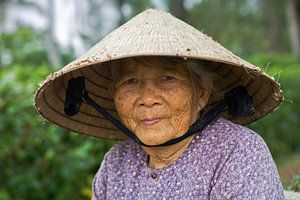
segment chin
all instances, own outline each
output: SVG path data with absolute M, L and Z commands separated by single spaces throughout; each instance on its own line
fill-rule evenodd
M 162 144 L 174 138 L 169 135 L 170 134 L 166 134 L 166 132 L 162 133 L 161 131 L 142 131 L 143 134 L 139 134 L 139 133 L 136 134 L 139 139 L 145 144 L 150 145 L 157 145 Z

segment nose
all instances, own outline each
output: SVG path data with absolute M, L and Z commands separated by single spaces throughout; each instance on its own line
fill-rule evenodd
M 151 108 L 149 107 L 157 106 L 162 104 L 162 102 L 160 94 L 160 90 L 155 83 L 149 80 L 146 80 L 141 83 L 139 93 L 140 93 L 138 101 L 138 105 L 141 106 Z

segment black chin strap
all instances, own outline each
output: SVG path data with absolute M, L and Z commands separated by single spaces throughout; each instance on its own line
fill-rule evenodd
M 168 141 L 162 144 L 156 145 L 149 145 L 145 144 L 132 132 L 119 121 L 116 119 L 102 107 L 89 97 L 88 93 L 85 88 L 85 77 L 76 77 L 78 78 L 73 78 L 68 81 L 68 85 L 66 93 L 64 111 L 67 116 L 71 117 L 75 115 L 79 112 L 82 102 L 85 102 L 91 106 L 99 112 L 104 117 L 108 120 L 130 138 L 140 145 L 148 147 L 155 147 L 171 145 L 179 142 L 189 137 L 205 128 L 209 123 L 218 118 L 219 114 L 225 110 L 227 105 L 228 109 L 228 113 L 233 116 L 246 116 L 253 115 L 255 112 L 252 99 L 245 88 L 243 86 L 239 86 L 226 93 L 224 99 L 216 105 L 206 110 L 196 122 L 191 125 L 187 132 L 183 135 L 177 138 Z

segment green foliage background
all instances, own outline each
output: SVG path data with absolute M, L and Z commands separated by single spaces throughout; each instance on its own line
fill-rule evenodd
M 268 145 L 276 162 L 283 162 L 288 155 L 293 152 L 298 152 L 300 149 L 300 143 L 299 145 L 300 137 L 299 131 L 300 125 L 300 111 L 299 107 L 300 101 L 300 95 L 299 91 L 300 85 L 300 70 L 299 57 L 290 55 L 285 55 L 264 55 L 254 56 L 248 59 L 253 63 L 267 71 L 268 74 L 275 77 L 275 79 L 279 81 L 285 98 L 278 110 L 272 113 L 256 123 L 250 125 L 250 128 L 254 129 L 260 134 L 261 134 Z
M 49 66 L 44 45 L 41 41 L 44 33 L 39 33 L 27 28 L 20 28 L 14 33 L 0 35 L 1 58 L 0 63 L 0 199 L 6 200 L 31 199 L 87 199 L 91 197 L 91 187 L 92 179 L 97 170 L 104 155 L 109 148 L 117 142 L 112 141 L 98 140 L 82 136 L 65 130 L 43 120 L 35 111 L 33 105 L 33 98 L 35 91 L 38 87 L 38 83 L 55 70 Z M 300 136 L 298 132 L 300 128 L 300 95 L 299 91 L 300 85 L 300 66 L 299 57 L 287 54 L 274 54 L 270 55 L 256 55 L 246 58 L 254 64 L 259 66 L 280 81 L 285 98 L 279 109 L 258 122 L 249 126 L 263 136 L 276 162 L 281 164 L 289 155 L 300 151 Z M 74 57 L 70 51 L 61 55 L 65 64 Z
M 45 121 L 37 114 L 33 106 L 33 97 L 39 83 L 49 74 L 55 70 L 48 65 L 46 53 L 43 49 L 42 43 L 38 43 L 37 37 L 40 37 L 32 30 L 23 28 L 12 34 L 3 34 L 0 38 L 0 49 L 4 52 L 10 51 L 9 53 L 12 64 L 6 65 L 5 60 L 1 59 L 0 80 L 0 181 L 0 200 L 19 199 L 67 199 L 86 199 L 90 197 L 91 193 L 91 184 L 94 174 L 98 168 L 105 153 L 115 142 L 111 141 L 98 140 L 91 138 L 81 136 L 75 133 L 71 134 L 67 131 Z M 70 56 L 64 55 L 66 63 Z

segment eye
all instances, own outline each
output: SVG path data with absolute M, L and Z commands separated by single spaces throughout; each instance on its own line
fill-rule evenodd
M 169 75 L 166 75 L 162 76 L 160 80 L 163 81 L 171 81 L 175 79 L 175 77 Z
M 135 78 L 131 78 L 129 79 L 128 79 L 122 82 L 122 84 L 126 85 L 130 85 L 138 83 L 138 80 Z

